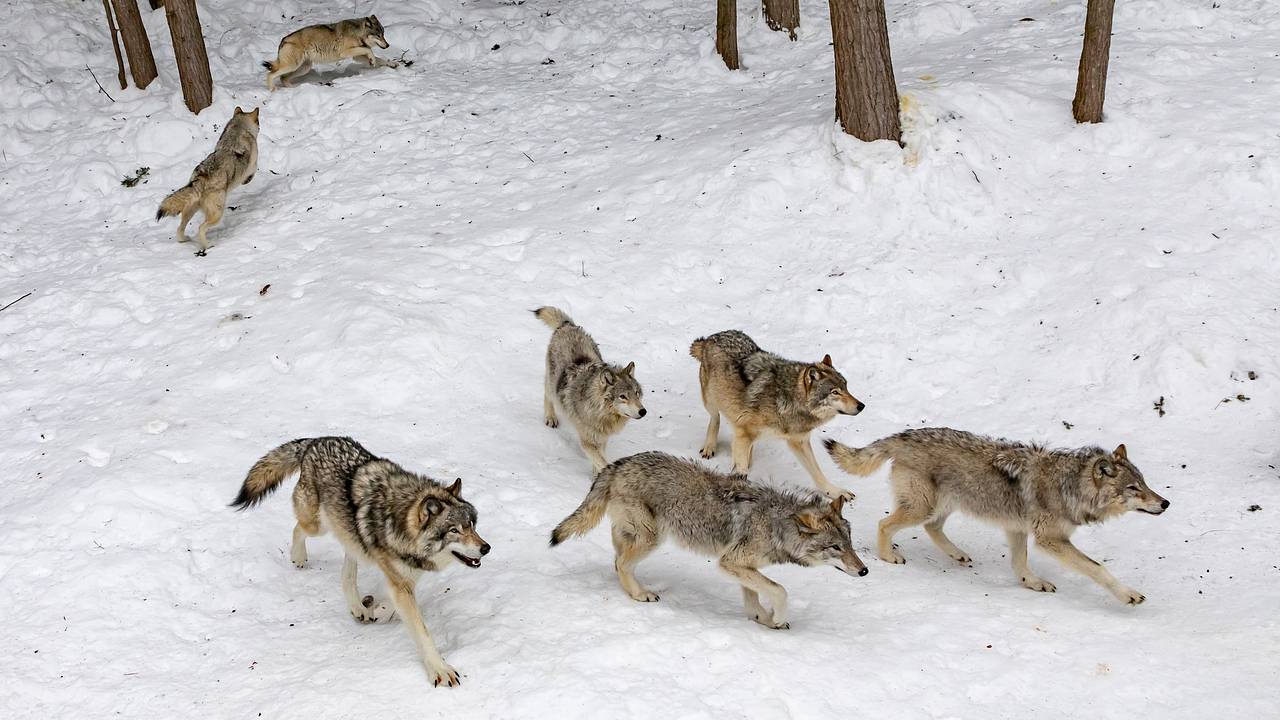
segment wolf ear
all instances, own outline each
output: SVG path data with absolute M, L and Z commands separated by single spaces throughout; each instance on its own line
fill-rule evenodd
M 446 489 L 455 497 L 460 497 L 461 495 L 462 480 L 460 477 L 455 479 L 454 483 Z
M 237 106 L 235 109 L 234 114 L 237 115 L 246 114 L 240 106 Z
M 801 386 L 807 390 L 812 384 L 817 382 L 820 378 L 820 372 L 817 366 L 808 366 L 801 374 Z
M 419 522 L 419 526 L 425 526 L 437 515 L 444 509 L 443 505 L 437 498 L 426 498 L 422 503 L 420 507 Z
M 1097 464 L 1097 469 L 1100 474 L 1109 477 L 1115 477 L 1117 473 L 1115 466 L 1111 460 L 1102 457 Z
M 634 376 L 635 362 L 631 362 L 623 369 L 622 374 L 628 376 Z
M 1119 444 L 1113 453 L 1114 457 L 1121 460 L 1127 460 L 1127 450 L 1124 444 Z
M 617 378 L 613 372 L 606 369 L 603 375 L 603 380 L 607 386 L 611 386 L 615 383 Z
M 833 367 L 833 362 L 830 355 L 826 354 L 822 359 L 821 364 L 829 367 Z
M 839 495 L 831 502 L 831 509 L 835 515 L 840 516 L 845 502 L 845 499 L 843 495 Z
M 821 529 L 821 521 L 817 514 L 806 511 L 795 515 L 794 518 L 798 526 L 799 531 L 804 534 L 815 534 Z

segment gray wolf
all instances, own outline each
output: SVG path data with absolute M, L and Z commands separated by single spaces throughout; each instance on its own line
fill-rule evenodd
M 187 224 L 197 210 L 203 211 L 204 219 L 198 230 L 197 241 L 200 248 L 196 255 L 204 256 L 209 246 L 206 236 L 207 230 L 220 222 L 225 210 L 227 194 L 231 189 L 249 183 L 256 173 L 258 156 L 259 108 L 247 113 L 237 106 L 232 118 L 225 127 L 212 153 L 197 165 L 188 184 L 166 197 L 162 202 L 156 214 L 157 221 L 166 216 L 181 215 L 176 237 L 179 243 L 188 242 L 185 232 Z
M 1027 589 L 1052 593 L 1056 586 L 1032 573 L 1027 564 L 1028 534 L 1042 550 L 1110 591 L 1118 599 L 1134 606 L 1144 601 L 1144 595 L 1120 583 L 1103 566 L 1078 550 L 1069 538 L 1078 526 L 1098 523 L 1131 510 L 1160 515 L 1171 504 L 1148 487 L 1140 470 L 1129 460 L 1123 443 L 1111 453 L 1095 446 L 1071 450 L 1056 450 L 944 428 L 910 429 L 857 450 L 828 439 L 825 445 L 838 466 L 854 475 L 868 475 L 891 459 L 890 481 L 895 501 L 894 511 L 879 523 L 878 546 L 880 558 L 892 564 L 906 561 L 892 543 L 895 532 L 921 523 L 937 547 L 959 562 L 970 562 L 969 556 L 953 544 L 942 528 L 951 512 L 962 511 L 1005 529 L 1014 573 Z
M 817 486 L 826 494 L 852 500 L 854 495 L 829 481 L 817 463 L 809 438 L 811 432 L 838 414 L 858 415 L 866 406 L 849 393 L 846 380 L 834 367 L 828 354 L 818 363 L 790 361 L 763 350 L 743 332 L 730 329 L 692 342 L 690 354 L 700 362 L 699 375 L 703 404 L 711 417 L 701 455 L 708 459 L 715 455 L 721 414 L 728 420 L 733 429 L 732 454 L 734 472 L 746 474 L 751 466 L 753 444 L 762 434 L 772 434 L 782 436 Z
M 633 567 L 668 536 L 692 551 L 718 558 L 720 568 L 740 583 L 747 617 L 772 629 L 788 629 L 787 593 L 783 587 L 762 574 L 758 568 L 787 562 L 808 567 L 830 565 L 852 576 L 865 576 L 868 571 L 853 549 L 848 524 L 842 516 L 843 498 L 831 500 L 816 494 L 780 490 L 750 482 L 744 475 L 723 475 L 699 464 L 657 452 L 645 452 L 618 460 L 598 474 L 582 504 L 552 531 L 550 543 L 554 547 L 570 537 L 583 535 L 596 526 L 607 512 L 610 517 L 617 575 L 625 592 L 637 602 L 657 602 L 658 595 L 643 587 L 634 576 Z M 760 605 L 760 594 L 769 599 L 769 610 Z
M 386 49 L 389 45 L 385 38 L 384 28 L 376 16 L 344 20 L 334 23 L 313 25 L 286 35 L 280 42 L 276 60 L 262 62 L 267 71 L 267 87 L 274 92 L 276 80 L 280 79 L 286 86 L 309 71 L 313 63 L 335 63 L 348 58 L 362 60 L 372 67 L 398 67 L 398 62 L 379 58 L 371 51 L 375 47 Z
M 291 560 L 302 569 L 308 560 L 305 538 L 331 531 L 346 550 L 341 581 L 349 612 L 360 622 L 380 622 L 400 614 L 413 638 L 434 685 L 458 686 L 458 674 L 440 655 L 422 617 L 415 596 L 415 585 L 423 572 L 441 570 L 455 563 L 476 569 L 491 547 L 476 533 L 477 510 L 461 496 L 461 478 L 447 487 L 432 479 L 409 472 L 390 461 L 375 456 L 349 437 L 325 437 L 290 441 L 269 452 L 253 465 L 231 507 L 243 510 L 254 506 L 296 471 L 300 475 L 292 497 L 297 523 L 292 536 Z M 372 596 L 361 597 L 356 584 L 358 563 L 375 564 L 387 578 L 393 606 L 375 602 Z
M 609 437 L 620 432 L 628 420 L 642 418 L 648 413 L 642 403 L 643 390 L 634 373 L 634 361 L 623 367 L 606 363 L 592 337 L 558 308 L 542 306 L 532 313 L 554 330 L 547 348 L 544 384 L 544 422 L 549 428 L 559 427 L 558 412 L 567 416 L 577 430 L 582 448 L 592 463 L 593 475 L 607 465 L 604 453 Z

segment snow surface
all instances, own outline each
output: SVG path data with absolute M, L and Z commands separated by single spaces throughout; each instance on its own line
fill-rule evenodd
M 0 313 L 0 463 L 8 475 L 0 505 L 0 713 L 7 717 L 670 717 L 689 718 L 1280 717 L 1280 539 L 1277 230 L 1280 225 L 1280 6 L 1270 0 L 1125 0 L 1117 4 L 1106 123 L 1076 127 L 1069 115 L 1085 2 L 888 0 L 890 31 L 908 147 L 851 142 L 833 126 L 832 60 L 825 3 L 805 1 L 799 42 L 765 29 L 750 1 L 740 3 L 744 72 L 728 73 L 713 52 L 711 0 L 324 3 L 201 1 L 216 88 L 214 106 L 195 117 L 182 107 L 164 15 L 143 10 L 162 76 L 147 91 L 119 91 L 99 3 L 0 3 L 0 305 L 32 293 Z M 1131 515 L 1079 533 L 1078 544 L 1149 599 L 1132 609 L 1033 550 L 1032 564 L 1059 592 L 1031 594 L 1010 577 L 1002 532 L 958 516 L 948 527 L 974 563 L 958 567 L 915 531 L 899 536 L 909 564 L 891 568 L 873 557 L 874 526 L 890 504 L 883 480 L 829 474 L 861 495 L 846 512 L 871 575 L 857 580 L 827 569 L 772 568 L 792 596 L 792 630 L 768 631 L 744 619 L 738 589 L 706 559 L 666 547 L 639 567 L 663 601 L 636 605 L 616 587 L 606 529 L 551 552 L 546 534 L 586 493 L 589 467 L 569 430 L 541 426 L 542 352 L 549 333 L 527 310 L 556 303 L 596 335 L 608 359 L 636 362 L 651 413 L 613 440 L 611 458 L 651 448 L 693 455 L 706 427 L 688 342 L 705 332 L 742 327 L 768 348 L 799 359 L 831 354 L 869 410 L 819 432 L 857 446 L 906 427 L 939 424 L 1068 446 L 1121 443 L 1173 507 L 1162 517 Z M 339 592 L 340 547 L 330 537 L 311 541 L 312 568 L 297 572 L 286 555 L 292 518 L 286 491 L 246 515 L 226 508 L 252 461 L 284 439 L 346 433 L 407 467 L 463 481 L 494 551 L 481 567 L 424 576 L 418 599 L 446 658 L 464 674 L 461 689 L 431 689 L 404 628 L 353 623 Z M 259 176 L 236 193 L 206 259 L 171 241 L 175 222 L 152 220 L 161 197 L 183 184 L 236 105 L 263 107 Z M 259 64 L 296 27 L 377 10 L 406 69 L 328 68 L 299 87 L 268 95 Z M 755 477 L 809 486 L 800 465 L 776 442 L 758 446 Z M 152 174 L 133 189 L 119 181 L 142 165 Z M 362 590 L 382 594 L 380 577 L 365 571 Z

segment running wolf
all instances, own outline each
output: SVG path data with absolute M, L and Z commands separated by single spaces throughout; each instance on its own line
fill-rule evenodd
M 346 551 L 341 580 L 349 611 L 359 622 L 389 621 L 397 612 L 404 620 L 435 686 L 460 684 L 458 673 L 442 659 L 421 615 L 415 595 L 415 585 L 423 572 L 441 570 L 455 562 L 476 569 L 491 548 L 476 532 L 477 511 L 461 495 L 461 478 L 447 487 L 427 477 L 406 471 L 391 461 L 374 456 L 354 440 L 342 436 L 291 440 L 266 454 L 250 470 L 232 506 L 241 511 L 257 504 L 295 471 L 300 475 L 292 497 L 297 522 L 292 539 L 291 561 L 301 569 L 308 560 L 305 538 L 332 531 Z M 377 565 L 387 579 L 394 607 L 375 602 L 372 596 L 361 598 L 356 582 L 359 562 Z
M 1069 537 L 1079 525 L 1098 523 L 1131 510 L 1160 515 L 1171 504 L 1148 487 L 1142 474 L 1129 459 L 1123 443 L 1111 453 L 1095 446 L 1071 450 L 1055 450 L 944 428 L 912 429 L 877 441 L 857 450 L 827 439 L 826 448 L 839 467 L 854 475 L 868 475 L 891 459 L 890 480 L 895 501 L 895 511 L 879 523 L 878 546 L 880 558 L 892 564 L 906 561 L 891 542 L 896 531 L 922 523 L 934 543 L 957 562 L 970 562 L 969 556 L 953 544 L 943 531 L 943 523 L 953 511 L 962 511 L 1005 529 L 1014 573 L 1027 589 L 1053 593 L 1055 586 L 1034 574 L 1027 565 L 1027 539 L 1030 534 L 1042 550 L 1098 583 L 1122 601 L 1135 606 L 1145 600 L 1144 595 L 1120 583 L 1109 571 L 1074 547 Z
M 197 210 L 203 211 L 204 219 L 198 230 L 197 241 L 200 248 L 196 255 L 204 256 L 209 246 L 206 236 L 207 230 L 220 222 L 225 210 L 227 194 L 231 189 L 249 183 L 256 173 L 258 156 L 257 139 L 259 131 L 259 108 L 247 113 L 237 106 L 231 120 L 227 123 L 213 151 L 195 169 L 188 184 L 165 198 L 157 211 L 156 220 L 168 216 L 181 215 L 176 237 L 180 244 L 188 241 L 185 230 L 188 223 Z
M 369 17 L 344 20 L 334 23 L 309 26 L 285 36 L 280 42 L 276 61 L 264 61 L 263 66 L 268 70 L 267 83 L 268 89 L 274 91 L 276 80 L 281 80 L 286 86 L 309 71 L 313 63 L 335 63 L 348 58 L 359 59 L 374 67 L 398 67 L 397 61 L 378 58 L 371 50 L 374 46 L 385 50 L 389 45 L 385 38 L 384 28 L 375 15 Z
M 852 501 L 854 494 L 830 482 L 819 467 L 809 440 L 810 432 L 839 414 L 858 415 L 866 406 L 848 392 L 846 379 L 834 368 L 829 354 L 817 363 L 791 361 L 763 350 L 745 333 L 730 329 L 692 342 L 690 353 L 700 364 L 699 375 L 702 398 L 710 419 L 701 455 L 708 459 L 715 455 L 721 414 L 728 420 L 734 431 L 732 446 L 733 470 L 738 473 L 747 473 L 752 463 L 752 448 L 757 438 L 766 433 L 782 436 L 821 491 Z
M 593 475 L 606 466 L 604 452 L 610 436 L 620 432 L 628 420 L 642 418 L 648 413 L 642 404 L 643 389 L 634 376 L 634 361 L 621 368 L 603 361 L 599 348 L 589 334 L 562 311 L 553 307 L 542 307 L 533 311 L 535 316 L 553 329 L 546 356 L 546 370 L 544 382 L 544 423 L 553 429 L 559 425 L 558 411 L 567 416 L 577 430 L 582 448 L 592 463 Z
M 785 491 L 753 483 L 742 475 L 724 475 L 696 463 L 657 452 L 645 452 L 618 460 L 599 473 L 582 504 L 552 532 L 550 543 L 554 547 L 570 537 L 583 535 L 596 526 L 607 512 L 611 521 L 616 573 L 625 592 L 637 602 L 657 602 L 658 595 L 643 587 L 633 575 L 633 567 L 669 536 L 691 551 L 719 558 L 719 567 L 740 583 L 747 617 L 772 629 L 789 628 L 786 590 L 759 572 L 760 567 L 788 562 L 808 567 L 830 565 L 852 576 L 865 576 L 869 571 L 853 551 L 848 522 L 842 517 L 843 498 L 831 500 L 816 494 Z M 759 595 L 768 597 L 770 609 L 762 608 Z

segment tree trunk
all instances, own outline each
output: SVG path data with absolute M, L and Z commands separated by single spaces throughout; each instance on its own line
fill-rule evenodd
M 729 69 L 736 70 L 740 67 L 737 43 L 736 22 L 736 0 L 717 0 L 716 39 L 716 49 Z
M 149 3 L 152 10 L 161 9 L 164 5 L 164 0 L 149 0 Z
M 134 83 L 141 90 L 157 77 L 157 71 L 145 27 L 143 23 L 135 0 L 112 0 Z
M 117 34 L 117 28 L 115 22 L 113 13 L 108 0 L 102 0 L 106 14 L 114 52 L 118 68 L 118 79 L 122 90 L 128 87 L 126 76 L 125 67 Z
M 1088 0 L 1083 46 L 1080 59 L 1076 92 L 1072 105 L 1073 115 L 1078 123 L 1088 122 L 1095 123 L 1102 122 L 1112 25 L 1114 0 Z
M 763 13 L 765 17 L 767 26 L 772 30 L 777 31 L 786 30 L 792 42 L 797 39 L 796 29 L 800 24 L 799 0 L 762 0 Z
M 212 81 L 206 49 L 194 0 L 166 0 L 164 6 L 171 33 L 184 99 L 188 108 L 197 114 L 212 103 Z
M 899 101 L 893 74 L 883 0 L 829 0 L 831 16 L 835 64 L 836 94 L 836 114 L 845 132 L 866 141 L 885 139 L 900 142 Z

